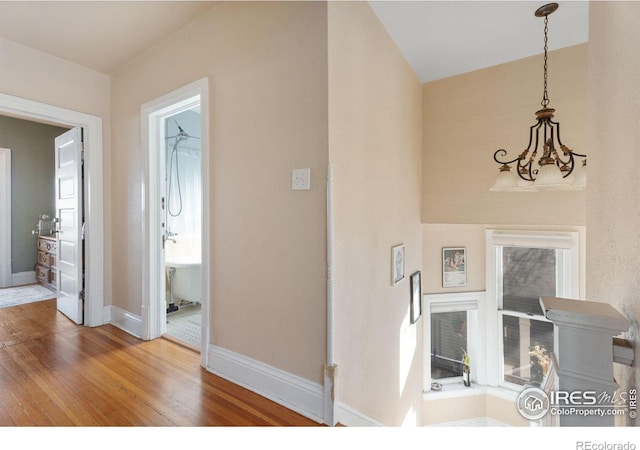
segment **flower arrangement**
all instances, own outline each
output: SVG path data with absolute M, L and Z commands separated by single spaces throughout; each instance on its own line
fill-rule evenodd
M 538 344 L 530 347 L 529 351 L 531 366 L 531 381 L 541 383 L 548 370 L 551 363 L 551 357 L 546 348 Z
M 468 387 L 472 386 L 471 385 L 470 372 L 470 359 L 466 351 L 467 350 L 462 349 L 463 353 L 463 359 L 462 361 L 464 365 L 463 366 L 463 384 Z

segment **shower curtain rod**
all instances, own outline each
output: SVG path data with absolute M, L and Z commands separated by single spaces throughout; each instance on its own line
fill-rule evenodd
M 168 136 L 164 138 L 166 139 L 172 139 L 182 137 L 194 139 L 200 139 L 200 137 L 192 136 L 185 133 L 186 134 L 180 134 L 173 136 Z

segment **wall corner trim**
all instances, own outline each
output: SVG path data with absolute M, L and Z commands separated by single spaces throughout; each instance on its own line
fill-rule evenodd
M 384 427 L 383 424 L 365 415 L 341 402 L 338 402 L 337 410 L 338 420 L 339 424 L 349 427 Z
M 225 379 L 248 389 L 319 423 L 323 423 L 323 415 L 324 407 L 322 386 L 318 384 L 253 359 L 218 346 L 209 345 L 207 370 Z
M 109 319 L 104 322 L 109 323 L 136 337 L 141 339 L 142 333 L 142 318 L 123 309 L 116 306 L 111 305 L 105 307 L 103 313 L 103 318 L 108 317 Z

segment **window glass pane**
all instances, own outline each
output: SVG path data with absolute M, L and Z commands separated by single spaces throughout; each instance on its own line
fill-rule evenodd
M 504 314 L 503 319 L 504 367 L 504 380 L 513 383 L 521 385 L 528 384 L 539 386 L 548 368 L 554 340 L 553 324 L 549 322 L 512 316 Z
M 438 379 L 462 376 L 463 364 L 463 355 L 467 348 L 467 311 L 456 311 L 452 312 L 436 313 L 431 315 L 431 375 L 432 379 Z
M 504 247 L 502 251 L 503 299 L 503 309 L 533 314 L 544 315 L 538 299 L 542 296 L 556 297 L 556 250 L 540 248 Z

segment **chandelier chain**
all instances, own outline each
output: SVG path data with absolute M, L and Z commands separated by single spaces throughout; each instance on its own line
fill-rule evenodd
M 550 102 L 548 95 L 547 88 L 547 81 L 548 77 L 547 73 L 548 65 L 548 58 L 547 54 L 548 50 L 548 15 L 545 15 L 544 20 L 544 25 L 545 23 L 544 30 L 544 91 L 543 98 L 541 104 L 545 109 Z

